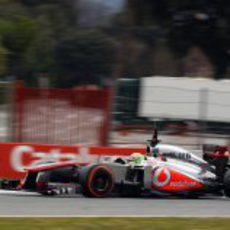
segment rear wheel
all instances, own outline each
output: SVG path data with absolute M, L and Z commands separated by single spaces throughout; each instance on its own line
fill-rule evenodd
M 230 197 L 230 170 L 229 170 L 225 173 L 224 178 L 224 192 L 227 197 Z
M 80 175 L 80 183 L 82 187 L 82 194 L 87 197 L 95 197 L 97 198 L 106 197 L 110 194 L 113 189 L 114 185 L 114 180 L 113 175 L 110 169 L 104 165 L 91 165 L 93 166 L 86 167 L 81 170 Z

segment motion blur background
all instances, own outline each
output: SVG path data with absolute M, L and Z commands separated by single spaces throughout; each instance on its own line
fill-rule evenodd
M 71 144 L 75 143 L 98 144 L 142 144 L 151 134 L 153 127 L 157 127 L 165 142 L 198 146 L 206 142 L 224 144 L 229 144 L 230 128 L 230 2 L 225 0 L 33 0 L 0 0 L 0 141 L 24 141 Z M 72 93 L 72 89 L 90 91 L 109 90 L 104 99 L 94 100 L 99 95 L 82 92 Z M 54 120 L 53 132 L 48 124 Z M 97 137 L 102 141 L 91 141 Z M 104 124 L 99 128 L 99 122 Z M 86 139 L 91 135 L 91 140 Z

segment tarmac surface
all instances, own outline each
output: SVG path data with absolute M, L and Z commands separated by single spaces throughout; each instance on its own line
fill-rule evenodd
M 150 216 L 165 217 L 165 216 L 176 217 L 230 217 L 230 199 L 223 197 L 208 197 L 197 199 L 167 198 L 115 198 L 115 197 L 99 199 L 82 197 L 81 195 L 60 196 L 50 197 L 44 197 L 38 194 L 18 191 L 8 191 L 0 190 L 0 216 L 59 216 L 127 216 Z

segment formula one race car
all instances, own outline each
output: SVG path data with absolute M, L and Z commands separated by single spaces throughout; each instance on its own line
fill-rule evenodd
M 100 163 L 86 164 L 77 164 L 76 162 L 56 163 L 52 163 L 38 166 L 27 169 L 27 175 L 21 183 L 19 188 L 24 190 L 35 191 L 44 195 L 52 195 L 64 193 L 69 193 L 70 191 L 79 192 L 88 197 L 106 197 L 111 195 L 136 197 L 146 194 L 186 196 L 191 197 L 197 197 L 208 194 L 213 194 L 230 197 L 230 167 L 228 163 L 228 156 L 219 156 L 215 153 L 205 153 L 206 160 L 201 159 L 194 154 L 180 147 L 156 143 L 154 145 L 150 144 L 147 148 L 147 152 L 145 156 L 138 153 L 135 153 L 128 157 L 110 156 L 104 158 Z

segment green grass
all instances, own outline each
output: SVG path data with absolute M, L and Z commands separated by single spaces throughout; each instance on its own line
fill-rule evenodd
M 230 218 L 0 218 L 0 230 L 54 230 L 82 230 L 80 229 L 89 230 L 152 230 L 207 230 L 220 230 L 218 229 L 229 230 L 230 228 Z

